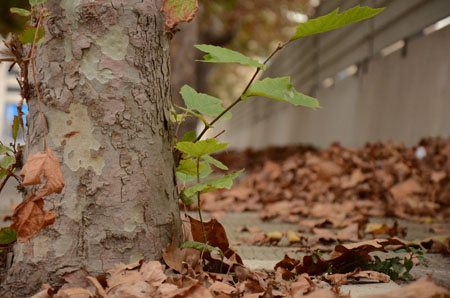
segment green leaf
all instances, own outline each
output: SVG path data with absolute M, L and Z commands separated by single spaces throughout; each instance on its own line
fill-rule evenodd
M 189 131 L 187 132 L 186 132 L 180 140 L 182 142 L 194 142 L 196 140 L 197 136 L 196 132 L 194 131 Z
M 208 163 L 209 163 L 215 166 L 220 169 L 224 170 L 228 170 L 228 167 L 218 160 L 208 155 L 205 155 L 201 158 Z
M 177 171 L 176 175 L 179 180 L 184 183 L 191 182 L 189 181 L 194 181 L 197 179 L 196 175 L 189 175 L 178 172 Z M 212 170 L 209 164 L 205 163 L 205 167 L 204 169 L 200 171 L 200 178 L 202 179 L 208 176 L 212 173 Z
M 222 105 L 222 101 L 219 99 L 206 94 L 195 92 L 197 91 L 187 85 L 185 85 L 181 88 L 180 92 L 188 110 L 195 110 L 204 115 L 216 117 L 217 116 L 224 111 L 224 107 Z M 231 118 L 231 113 L 228 112 L 222 116 L 224 119 Z
M 192 196 L 193 195 L 198 192 L 205 193 L 213 191 L 218 189 L 225 188 L 230 189 L 233 183 L 233 179 L 234 179 L 244 171 L 244 169 L 241 170 L 230 174 L 227 174 L 221 177 L 217 178 L 209 179 L 203 182 L 188 188 L 184 189 L 184 194 L 188 197 Z
M 218 140 L 214 138 L 198 141 L 194 143 L 192 142 L 178 142 L 175 147 L 179 150 L 192 156 L 196 158 L 202 157 L 204 155 L 208 154 L 222 150 L 226 148 L 228 144 L 226 143 L 218 143 Z
M 184 188 L 180 193 L 180 198 L 185 205 L 189 205 L 195 203 L 196 201 L 196 197 L 195 195 L 187 196 L 185 193 Z
M 0 245 L 4 245 L 9 244 L 16 241 L 17 239 L 17 234 L 15 230 L 10 228 L 2 228 L 0 231 Z
M 187 241 L 181 245 L 181 248 L 193 248 L 200 251 L 213 252 L 217 252 L 219 255 L 224 256 L 222 251 L 219 248 L 211 246 L 202 242 L 192 241 Z
M 2 179 L 8 172 L 8 171 L 4 169 L 0 169 L 0 179 Z
M 203 45 L 194 45 L 197 49 L 208 54 L 204 56 L 204 60 L 197 60 L 202 62 L 221 63 L 238 63 L 244 65 L 256 67 L 260 68 L 264 70 L 266 66 L 238 52 L 228 49 L 217 46 L 209 45 L 201 44 Z
M 31 15 L 31 12 L 25 9 L 15 7 L 11 7 L 10 10 L 11 13 L 20 15 L 21 16 L 27 17 Z
M 357 6 L 338 14 L 339 8 L 328 14 L 327 15 L 312 19 L 306 22 L 301 24 L 297 27 L 296 34 L 291 37 L 290 40 L 294 40 L 299 38 L 321 33 L 336 29 L 352 23 L 358 22 L 372 17 L 376 15 L 386 8 L 378 8 L 374 9 L 369 7 L 360 7 L 359 5 Z
M 286 77 L 274 78 L 267 78 L 261 81 L 259 80 L 255 81 L 249 89 L 245 93 L 241 98 L 245 101 L 250 96 L 263 96 L 277 100 L 290 103 L 296 106 L 303 106 L 315 109 L 320 107 L 318 100 L 298 92 L 295 89 L 290 82 L 290 77 Z
M 406 269 L 407 272 L 409 272 L 412 268 L 414 265 L 413 261 L 410 259 L 405 258 L 404 261 L 404 265 Z
M 12 128 L 12 133 L 14 141 L 16 141 L 20 126 L 20 120 L 19 116 L 14 116 L 14 118 Z
M 181 160 L 180 163 L 176 169 L 177 172 L 182 173 L 188 175 L 197 175 L 197 164 L 195 160 L 191 159 L 186 159 L 188 160 Z M 203 162 L 202 161 L 199 165 L 199 170 L 202 171 L 205 167 L 205 163 Z
M 3 154 L 7 153 L 8 152 L 12 152 L 13 150 L 11 148 L 0 144 L 0 155 Z
M 42 4 L 46 2 L 46 0 L 29 0 L 29 2 L 32 8 L 33 7 L 37 5 Z
M 22 44 L 33 43 L 35 35 L 36 29 L 35 27 L 27 26 L 23 32 L 18 36 L 19 40 Z M 39 27 L 37 42 L 44 36 L 44 29 L 43 27 Z
M 173 123 L 179 123 L 183 122 L 184 119 L 186 115 L 182 114 L 177 114 L 177 113 L 172 105 L 170 112 L 170 121 Z
M 188 113 L 189 114 L 194 116 L 200 119 L 204 124 L 204 125 L 208 127 L 209 125 L 208 121 L 202 115 L 191 110 L 183 107 L 179 106 L 176 105 L 176 107 Z
M 11 168 L 9 167 L 15 164 L 16 162 L 15 158 L 11 156 L 5 156 L 0 162 L 0 168 L 7 169 Z

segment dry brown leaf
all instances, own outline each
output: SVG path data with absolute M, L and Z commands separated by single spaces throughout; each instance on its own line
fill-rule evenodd
M 177 246 L 175 241 L 172 241 L 163 251 L 163 257 L 165 264 L 172 269 L 177 271 L 181 273 L 183 272 L 183 264 L 188 264 L 191 268 L 195 268 L 199 265 L 200 255 L 200 251 L 192 248 L 184 248 L 182 249 Z
M 390 190 L 395 199 L 406 199 L 410 197 L 412 195 L 418 193 L 423 193 L 424 191 L 423 187 L 419 184 L 419 182 L 414 179 L 410 179 L 405 181 L 404 181 L 393 186 Z
M 216 294 L 222 293 L 227 294 L 235 294 L 237 293 L 237 289 L 234 287 L 227 284 L 223 282 L 215 281 L 208 289 L 211 293 Z
M 307 274 L 303 274 L 299 276 L 298 276 L 297 280 L 291 284 L 291 288 L 290 293 L 293 297 L 300 297 L 314 290 L 315 286 L 316 286 L 311 280 Z
M 87 278 L 95 288 L 96 290 L 96 295 L 102 298 L 106 298 L 107 296 L 106 292 L 102 285 L 101 284 L 98 280 L 97 278 L 90 276 L 85 277 Z
M 343 274 L 331 274 L 325 275 L 325 278 L 335 285 L 341 285 L 346 284 L 350 282 L 350 280 L 360 280 L 358 279 L 363 278 L 384 282 L 388 282 L 390 281 L 390 277 L 386 274 L 374 271 L 361 271 L 357 269 L 352 272 L 347 273 Z
M 359 228 L 358 230 L 359 226 L 357 223 L 354 223 L 343 229 L 337 232 L 337 239 L 340 241 L 344 242 L 345 241 L 350 241 L 355 242 L 359 241 L 359 232 L 358 234 Z
M 19 174 L 24 179 L 22 183 L 23 186 L 42 184 L 41 175 L 43 174 L 47 180 L 44 186 L 37 191 L 36 196 L 33 200 L 37 200 L 45 196 L 54 193 L 61 193 L 64 186 L 64 178 L 58 160 L 54 155 L 50 148 L 46 147 L 46 152 L 42 153 L 30 154 L 27 161 Z
M 390 292 L 385 294 L 370 296 L 365 297 L 368 298 L 396 298 L 400 297 L 405 298 L 450 298 L 450 291 L 447 289 L 437 285 L 430 281 L 428 277 L 424 277 L 404 287 Z
M 91 292 L 85 289 L 81 288 L 69 288 L 65 289 L 60 289 L 56 295 L 52 297 L 59 298 L 91 298 L 93 297 Z
M 185 22 L 190 22 L 195 16 L 198 10 L 198 0 L 186 0 L 180 1 L 164 0 L 161 11 L 167 13 L 166 17 L 165 28 L 165 32 L 173 32 L 172 30 L 178 23 Z
M 53 224 L 57 213 L 50 211 L 43 210 L 44 206 L 44 202 L 42 198 L 36 199 L 36 196 L 34 194 L 30 194 L 22 203 L 17 206 L 14 212 L 13 218 L 13 222 L 11 228 L 16 230 L 17 236 L 19 242 L 25 242 L 33 236 L 42 229 L 49 225 Z
M 145 262 L 141 265 L 140 272 L 144 280 L 152 286 L 155 287 L 159 287 L 167 278 L 167 277 L 164 273 L 164 267 L 160 262 L 156 261 L 147 261 L 149 262 Z

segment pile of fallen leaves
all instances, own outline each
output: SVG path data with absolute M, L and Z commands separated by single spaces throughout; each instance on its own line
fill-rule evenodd
M 329 259 L 325 260 L 319 257 L 305 256 L 301 261 L 287 256 L 276 265 L 273 271 L 252 270 L 242 265 L 240 258 L 229 246 L 227 237 L 222 225 L 214 219 L 204 224 L 210 246 L 221 247 L 226 259 L 214 257 L 212 253 L 191 248 L 179 248 L 175 240 L 163 252 L 163 258 L 166 266 L 156 261 L 145 262 L 141 261 L 126 265 L 120 264 L 111 269 L 105 274 L 94 276 L 82 269 L 65 274 L 61 277 L 67 282 L 57 291 L 45 284 L 42 290 L 32 297 L 37 298 L 63 297 L 82 298 L 99 297 L 104 298 L 191 297 L 242 297 L 246 298 L 269 297 L 310 297 L 325 298 L 350 297 L 350 293 L 341 293 L 338 286 L 350 280 L 356 280 L 390 282 L 390 276 L 374 271 L 361 270 L 357 261 L 370 259 L 369 252 L 386 251 L 388 246 L 405 247 L 404 243 L 397 239 L 377 239 L 355 244 L 337 245 Z M 449 297 L 450 292 L 424 278 L 394 292 L 375 297 Z M 184 226 L 188 237 L 194 240 L 202 237 L 198 221 L 189 217 Z M 213 266 L 220 259 L 226 266 Z M 325 273 L 331 268 L 337 273 Z
M 290 156 L 282 160 L 270 157 L 277 153 L 274 148 L 261 152 L 261 158 L 266 159 L 263 165 L 256 165 L 238 185 L 230 190 L 205 194 L 202 197 L 202 209 L 209 212 L 228 211 L 260 211 L 262 218 L 280 217 L 295 222 L 299 216 L 326 219 L 334 222 L 358 215 L 383 217 L 388 216 L 420 220 L 440 220 L 450 217 L 450 140 L 434 139 L 421 140 L 418 146 L 409 148 L 389 142 L 368 144 L 361 149 L 353 149 L 334 144 L 324 151 L 306 147 L 299 147 L 297 154 L 292 148 L 281 150 L 283 156 L 290 154 Z M 258 156 L 253 150 L 240 153 L 226 153 L 217 157 L 224 162 L 230 162 L 233 167 L 248 166 L 249 160 L 244 157 Z M 241 164 L 237 161 L 243 159 Z

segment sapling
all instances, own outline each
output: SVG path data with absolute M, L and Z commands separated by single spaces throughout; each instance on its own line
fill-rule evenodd
M 241 102 L 245 102 L 251 97 L 261 96 L 289 103 L 295 106 L 302 106 L 314 109 L 321 108 L 317 99 L 301 93 L 296 90 L 291 83 L 289 76 L 273 78 L 257 79 L 258 74 L 265 70 L 268 62 L 280 51 L 293 41 L 305 37 L 322 33 L 373 17 L 385 9 L 356 6 L 339 14 L 339 8 L 328 14 L 308 21 L 299 25 L 295 33 L 289 40 L 279 44 L 265 60 L 261 63 L 236 51 L 212 45 L 195 45 L 196 48 L 206 54 L 200 62 L 217 63 L 236 63 L 255 68 L 254 74 L 239 96 L 227 108 L 223 107 L 221 100 L 207 94 L 199 93 L 187 85 L 183 86 L 180 91 L 186 107 L 174 106 L 171 119 L 178 127 L 188 117 L 198 117 L 202 122 L 204 127 L 198 135 L 193 131 L 188 132 L 178 140 L 175 140 L 175 148 L 181 155 L 181 159 L 177 165 L 177 178 L 184 184 L 179 196 L 184 204 L 197 203 L 197 209 L 202 228 L 203 242 L 190 241 L 183 244 L 184 247 L 192 247 L 204 251 L 211 251 L 211 247 L 207 245 L 208 241 L 203 222 L 200 197 L 201 194 L 225 188 L 230 189 L 234 180 L 243 170 L 227 174 L 217 178 L 206 179 L 213 172 L 212 165 L 222 170 L 228 170 L 227 166 L 214 158 L 210 155 L 226 148 L 228 144 L 219 142 L 217 138 L 202 139 L 207 131 L 220 119 L 226 119 L 231 117 L 230 110 Z M 195 181 L 194 185 L 187 187 L 186 183 Z M 208 117 L 213 117 L 212 121 L 207 121 Z

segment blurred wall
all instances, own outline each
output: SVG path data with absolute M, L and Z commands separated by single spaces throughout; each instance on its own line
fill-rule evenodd
M 358 4 L 376 7 L 387 6 L 386 10 L 373 19 L 314 37 L 310 37 L 291 43 L 273 62 L 264 76 L 271 77 L 290 75 L 295 89 L 319 98 L 322 109 L 314 111 L 263 98 L 253 98 L 234 109 L 232 121 L 220 121 L 211 134 L 226 130 L 221 139 L 230 143 L 231 148 L 241 149 L 249 147 L 260 148 L 275 145 L 306 143 L 324 147 L 337 140 L 344 145 L 358 147 L 369 141 L 391 140 L 409 145 L 416 144 L 422 137 L 435 136 L 450 137 L 450 26 L 443 28 L 450 20 L 450 1 L 445 0 L 375 1 L 330 0 L 324 2 L 319 11 L 320 16 L 338 7 L 345 9 Z

